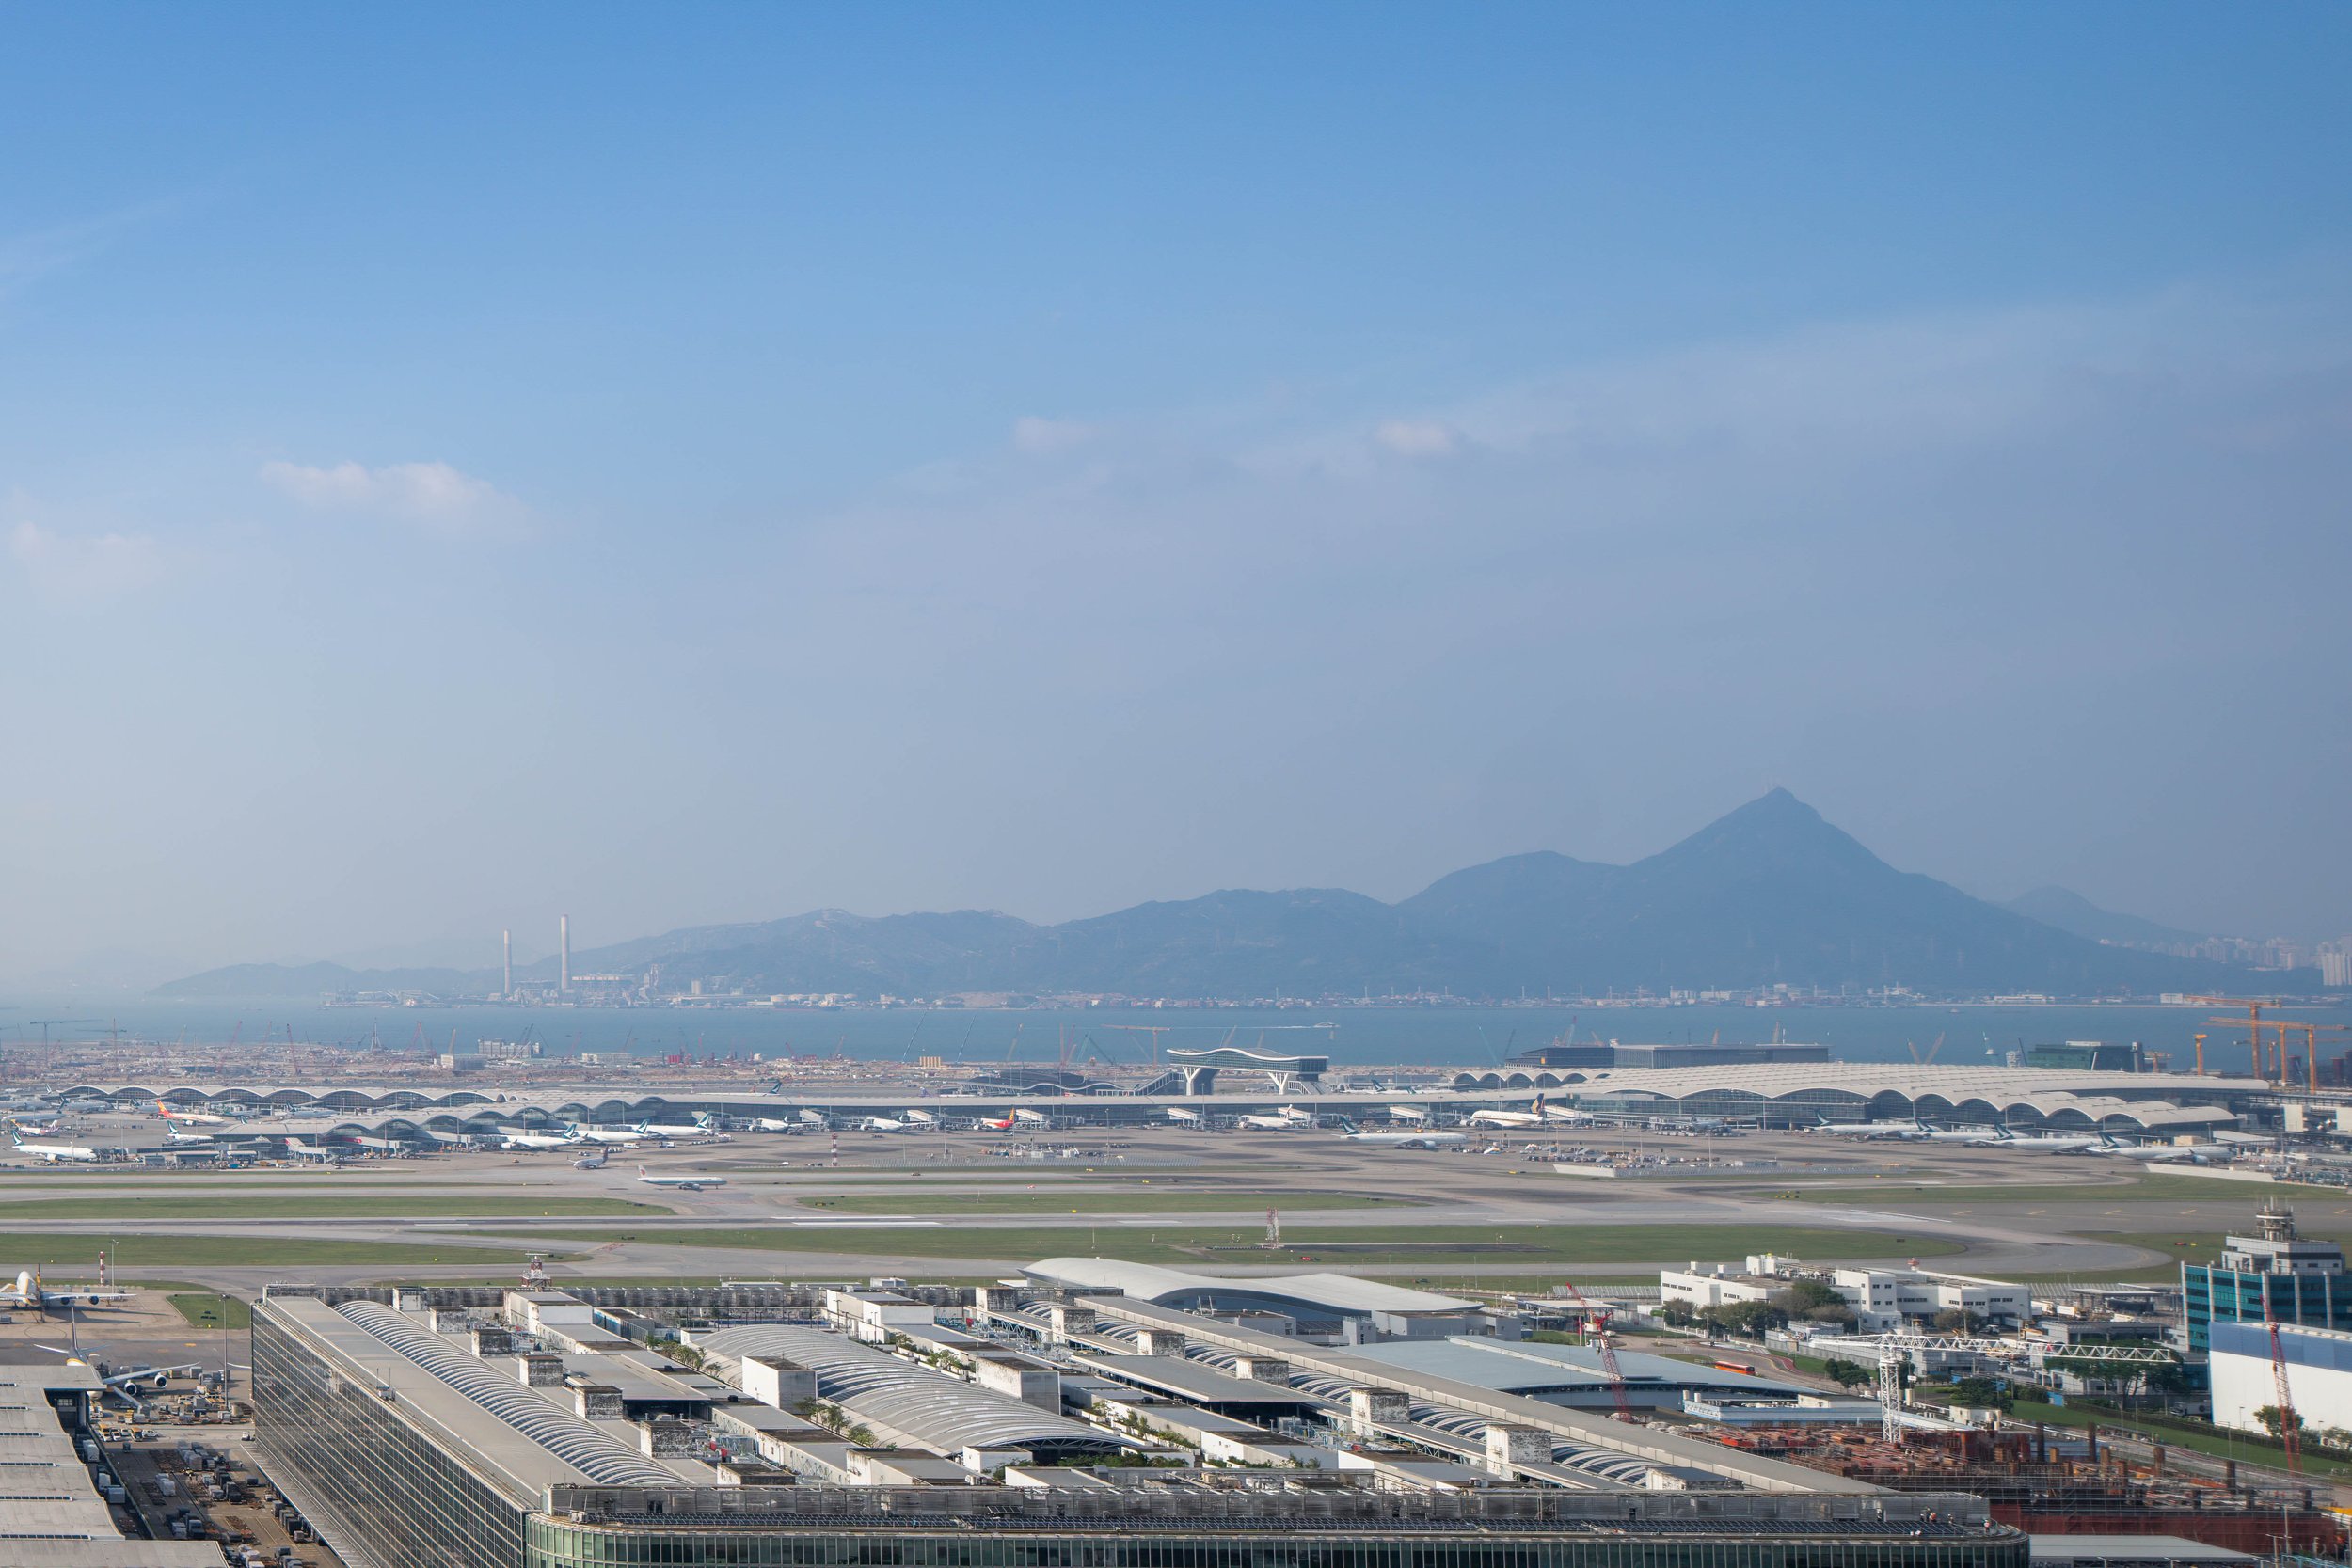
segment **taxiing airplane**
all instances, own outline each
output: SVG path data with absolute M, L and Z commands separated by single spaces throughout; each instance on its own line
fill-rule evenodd
M 166 1130 L 167 1145 L 211 1145 L 215 1140 L 216 1135 L 208 1132 L 186 1131 L 175 1127 Z
M 1342 1127 L 1347 1141 L 1372 1146 L 1403 1148 L 1428 1148 L 1467 1142 L 1466 1135 L 1458 1132 L 1425 1130 L 1362 1131 L 1351 1121 L 1343 1120 Z
M 595 1153 L 574 1161 L 572 1168 L 582 1171 L 594 1171 L 605 1168 L 609 1160 L 608 1153 L 600 1149 Z
M 69 1162 L 75 1163 L 88 1163 L 97 1161 L 99 1157 L 95 1150 L 83 1146 L 27 1141 L 22 1138 L 11 1138 L 12 1147 L 19 1152 L 30 1155 L 48 1163 Z
M 156 1103 L 156 1114 L 167 1121 L 197 1126 L 227 1125 L 230 1118 L 216 1115 L 178 1109 L 160 1100 Z
M 643 1183 L 660 1187 L 691 1192 L 726 1185 L 726 1179 L 719 1176 L 656 1176 L 649 1173 L 645 1167 L 640 1166 L 638 1180 Z
M 715 1137 L 714 1130 L 707 1125 L 708 1118 L 707 1115 L 697 1117 L 693 1122 L 685 1124 L 670 1123 L 641 1122 L 633 1130 L 641 1135 L 676 1140 Z
M 1831 1123 L 1824 1118 L 1805 1131 L 1829 1135 L 1860 1139 L 1867 1141 L 1910 1141 L 1923 1136 L 1922 1131 L 1911 1125 L 1892 1122 Z

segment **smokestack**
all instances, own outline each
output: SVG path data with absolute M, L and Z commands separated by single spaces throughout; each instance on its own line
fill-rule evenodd
M 561 953 L 560 971 L 560 990 L 568 992 L 570 980 L 569 957 L 568 914 L 559 916 L 559 937 Z
M 512 974 L 511 929 L 502 929 L 501 935 L 502 950 L 502 995 L 511 995 L 513 991 Z

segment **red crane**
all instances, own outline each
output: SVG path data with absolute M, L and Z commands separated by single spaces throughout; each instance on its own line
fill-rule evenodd
M 2278 1322 L 2272 1317 L 2267 1323 L 2276 1402 L 2279 1414 L 2281 1437 L 2290 1475 L 2299 1475 L 2298 1418 L 2293 1406 L 2288 1372 Z
M 1609 1332 L 1609 1317 L 1606 1310 L 1588 1301 L 1572 1282 L 1564 1280 L 1563 1288 L 1580 1314 L 1582 1330 L 1597 1353 L 1614 1403 L 1616 1418 L 1627 1421 L 1635 1420 L 1625 1387 L 1625 1382 Z

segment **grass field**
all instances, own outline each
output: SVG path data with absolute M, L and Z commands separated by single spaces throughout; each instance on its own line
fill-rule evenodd
M 2083 1181 L 2062 1185 L 2028 1184 L 1939 1183 L 1895 1177 L 1870 1183 L 1784 1189 L 1800 1202 L 1836 1204 L 1932 1204 L 1939 1212 L 1960 1205 L 2051 1203 L 2055 1202 L 2246 1202 L 2271 1189 L 2255 1184 L 2159 1174 L 2118 1182 L 2099 1179 L 2111 1173 L 2111 1167 L 2100 1166 L 2088 1173 Z M 2290 1188 L 2284 1190 L 2308 1193 L 2316 1189 Z
M 487 1272 L 511 1272 L 528 1261 L 529 1252 L 507 1248 L 245 1235 L 140 1235 L 127 1216 L 122 1231 L 111 1234 L 0 1233 L 0 1259 L 14 1268 L 40 1267 L 52 1270 L 94 1269 L 97 1250 L 107 1248 L 113 1272 L 126 1277 L 135 1271 L 187 1267 L 280 1267 L 316 1265 L 469 1266 Z
M 510 1198 L 488 1195 L 430 1194 L 412 1196 L 353 1190 L 347 1193 L 262 1194 L 198 1193 L 35 1199 L 6 1204 L 0 1212 L 14 1221 L 121 1217 L 127 1226 L 154 1219 L 343 1218 L 456 1219 L 551 1217 L 663 1217 L 675 1212 L 667 1206 L 604 1197 L 551 1197 L 521 1193 Z
M 596 1243 L 632 1240 L 667 1245 L 755 1249 L 779 1252 L 1025 1260 L 1084 1252 L 1142 1262 L 1243 1266 L 1303 1262 L 1340 1271 L 1365 1265 L 1422 1265 L 1435 1272 L 1563 1264 L 1669 1262 L 1768 1250 L 1813 1259 L 1947 1255 L 1961 1249 L 1941 1238 L 1899 1236 L 1860 1229 L 1716 1225 L 1284 1227 L 1285 1248 L 1264 1250 L 1261 1227 L 1060 1226 L 988 1227 L 701 1227 L 678 1226 L 635 1233 L 546 1230 L 549 1237 Z
M 802 1198 L 803 1207 L 848 1213 L 929 1215 L 971 1214 L 1077 1213 L 1120 1214 L 1263 1210 L 1269 1207 L 1298 1210 L 1412 1207 L 1414 1200 L 1359 1194 L 1209 1191 L 1159 1187 L 1147 1191 L 1003 1191 L 966 1193 L 900 1191 Z
M 171 1292 L 167 1298 L 192 1327 L 238 1331 L 249 1328 L 251 1323 L 249 1305 L 243 1300 L 208 1291 Z

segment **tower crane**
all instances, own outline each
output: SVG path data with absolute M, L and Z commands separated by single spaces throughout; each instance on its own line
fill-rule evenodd
M 2284 1448 L 2289 1475 L 2299 1475 L 2299 1419 L 2294 1408 L 2289 1379 L 2279 1323 L 2276 1318 L 2266 1313 L 2276 1406 L 2279 1412 L 2281 1440 Z

